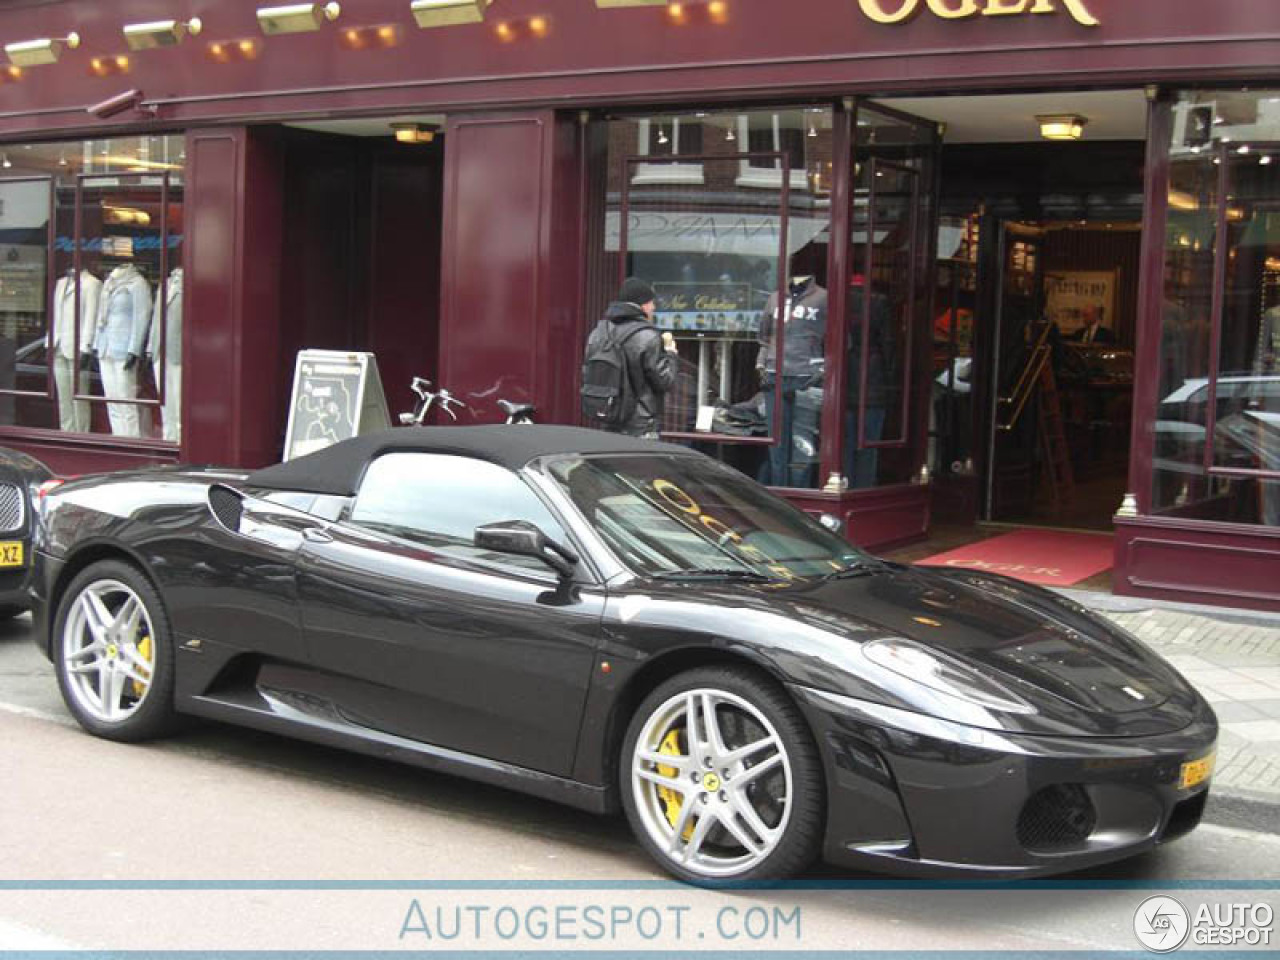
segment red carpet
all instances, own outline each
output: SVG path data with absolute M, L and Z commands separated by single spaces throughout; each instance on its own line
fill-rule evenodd
M 1070 586 L 1110 569 L 1113 565 L 1113 539 L 1110 535 L 1046 530 L 1024 530 L 981 541 L 918 561 L 920 565 L 955 567 L 999 573 L 1030 583 L 1054 586 Z

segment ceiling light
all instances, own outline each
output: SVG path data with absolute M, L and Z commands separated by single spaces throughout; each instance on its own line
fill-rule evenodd
M 1238 148 L 1237 152 L 1241 155 L 1245 155 L 1249 154 L 1250 150 L 1250 146 L 1248 144 L 1244 144 Z
M 319 29 L 324 21 L 334 21 L 339 17 L 341 10 L 340 4 L 336 2 L 323 3 L 303 3 L 257 8 L 257 16 L 262 32 L 267 35 L 273 35 L 314 31 Z
M 657 143 L 663 145 L 667 144 L 669 140 L 665 133 L 665 129 L 660 125 L 657 139 Z
M 124 37 L 130 49 L 137 51 L 177 45 L 187 33 L 197 37 L 204 27 L 200 18 L 193 18 L 189 21 L 165 20 L 126 25 L 123 29 Z
M 4 169 L 8 169 L 12 168 L 13 164 L 6 152 L 1 160 L 0 164 Z
M 1273 157 L 1269 155 L 1265 155 L 1259 158 L 1259 164 L 1265 166 L 1273 164 Z
M 1060 141 L 1075 141 L 1081 139 L 1088 119 L 1078 115 L 1047 115 L 1036 117 L 1040 127 L 1041 136 L 1046 139 Z
M 483 22 L 486 9 L 492 0 L 412 0 L 411 11 L 419 27 L 431 28 Z
M 59 60 L 63 46 L 74 50 L 80 46 L 80 36 L 73 31 L 64 38 L 44 38 L 5 44 L 5 51 L 11 63 L 19 67 L 29 67 L 55 63 Z
M 407 144 L 433 143 L 438 128 L 428 125 L 410 122 L 391 124 L 397 142 Z

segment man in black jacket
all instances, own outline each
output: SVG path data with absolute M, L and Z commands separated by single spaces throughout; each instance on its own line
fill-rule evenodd
M 601 323 L 592 333 L 587 346 L 587 355 L 591 356 L 600 337 L 610 335 L 623 344 L 622 350 L 626 357 L 628 382 L 635 396 L 634 409 L 627 421 L 611 429 L 617 432 L 633 436 L 656 439 L 661 423 L 664 396 L 675 383 L 678 361 L 676 347 L 669 333 L 661 334 L 652 323 L 656 302 L 655 290 L 648 282 L 632 277 L 624 283 L 615 302 L 610 304 Z

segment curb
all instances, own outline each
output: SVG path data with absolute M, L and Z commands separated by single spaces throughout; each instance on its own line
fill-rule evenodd
M 1118 596 L 1107 592 L 1067 588 L 1049 588 L 1091 609 L 1106 613 L 1134 613 L 1150 610 L 1168 611 L 1239 624 L 1246 624 L 1280 630 L 1280 613 L 1249 610 L 1138 597 Z

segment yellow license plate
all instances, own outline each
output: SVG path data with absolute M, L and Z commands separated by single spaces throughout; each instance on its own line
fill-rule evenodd
M 1200 784 L 1209 779 L 1213 771 L 1216 760 L 1216 751 L 1201 759 L 1182 764 L 1179 785 L 1179 789 L 1189 789 Z
M 0 567 L 15 567 L 24 565 L 24 544 L 20 542 L 0 542 Z

